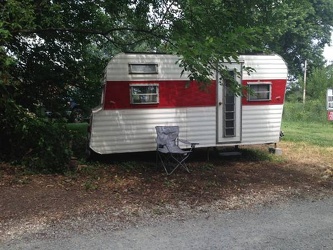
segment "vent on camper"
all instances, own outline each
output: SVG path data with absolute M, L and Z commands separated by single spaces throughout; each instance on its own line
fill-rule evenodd
M 132 74 L 157 74 L 158 72 L 158 64 L 129 64 L 129 73 Z

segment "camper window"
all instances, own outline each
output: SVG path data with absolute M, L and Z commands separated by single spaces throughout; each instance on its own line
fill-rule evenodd
M 155 104 L 159 103 L 159 88 L 158 84 L 130 84 L 130 92 L 131 104 Z
M 248 101 L 267 101 L 271 100 L 271 83 L 265 83 L 261 82 L 259 83 L 248 83 L 249 90 L 248 93 Z
M 158 72 L 158 64 L 129 64 L 129 73 L 132 74 L 157 74 Z

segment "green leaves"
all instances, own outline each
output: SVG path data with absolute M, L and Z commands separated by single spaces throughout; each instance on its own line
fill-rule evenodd
M 200 56 L 194 56 L 190 60 L 184 59 L 188 64 L 192 64 L 194 60 L 200 60 L 205 66 L 207 62 L 206 57 L 201 55 L 208 54 L 212 58 L 210 62 L 217 58 L 224 60 L 228 58 L 236 58 L 238 54 L 257 53 L 279 53 L 288 62 L 290 73 L 295 76 L 303 72 L 302 64 L 306 58 L 310 63 L 310 68 L 324 65 L 322 54 L 324 45 L 328 43 L 330 36 L 330 28 L 333 24 L 333 10 L 332 1 L 326 0 L 318 0 L 277 1 L 273 0 L 267 1 L 206 1 L 192 0 L 190 1 L 180 1 L 180 15 L 172 27 L 174 45 L 173 50 L 180 55 L 191 53 L 195 55 L 200 51 Z M 193 65 L 192 69 L 198 69 L 197 65 Z
M 55 112 L 64 96 L 71 95 L 77 102 L 91 108 L 99 103 L 100 77 L 108 59 L 120 51 L 159 52 L 168 52 L 180 55 L 183 59 L 178 63 L 189 75 L 189 79 L 198 81 L 204 89 L 217 69 L 224 78 L 228 76 L 227 70 L 218 63 L 237 59 L 239 54 L 258 53 L 279 53 L 288 62 L 290 73 L 296 76 L 303 72 L 302 64 L 306 58 L 309 63 L 309 71 L 323 64 L 322 52 L 324 45 L 330 41 L 330 30 L 333 25 L 333 2 L 329 0 L 179 0 L 172 1 L 148 0 L 133 1 L 129 0 L 92 1 L 88 0 L 74 1 L 26 0 L 8 0 L 0 2 L 0 111 L 5 110 L 7 102 L 16 107 L 24 107 L 31 111 L 42 105 Z M 4 124 L 10 129 L 5 117 L 0 116 Z M 233 91 L 240 92 L 235 84 Z
M 181 1 L 180 14 L 178 19 L 174 23 L 171 34 L 174 47 L 170 48 L 182 57 L 180 66 L 190 72 L 189 76 L 191 80 L 196 80 L 204 85 L 210 84 L 210 79 L 214 79 L 214 73 L 217 69 L 223 77 L 227 77 L 227 72 L 224 67 L 218 66 L 220 62 L 228 62 L 238 60 L 238 55 L 251 52 L 260 51 L 264 48 L 261 35 L 263 30 L 260 25 L 256 26 L 256 21 L 259 15 L 250 8 L 241 8 L 232 1 L 201 1 L 194 0 L 190 1 Z M 248 3 L 245 4 L 250 7 Z
M 1 6 L 1 13 L 0 17 L 1 29 L 5 30 L 11 34 L 17 34 L 22 31 L 31 29 L 35 27 L 35 17 L 33 9 L 33 0 L 22 1 L 12 0 L 6 0 Z
M 331 88 L 332 86 L 333 78 L 333 74 L 332 76 L 333 71 L 332 67 L 328 67 L 324 68 L 317 68 L 313 69 L 311 74 L 308 78 L 306 86 L 307 97 L 313 100 L 321 100 L 323 107 L 325 106 L 326 94 L 327 88 Z
M 333 2 L 328 0 L 319 1 L 315 0 L 303 1 L 283 1 L 280 7 L 276 11 L 275 15 L 277 19 L 276 25 L 276 29 L 272 29 L 272 39 L 266 43 L 271 50 L 283 56 L 288 63 L 288 67 L 291 75 L 296 76 L 303 73 L 303 64 L 306 59 L 308 60 L 310 68 L 323 66 L 323 58 L 322 54 L 324 46 L 330 39 L 330 27 L 332 27 L 333 21 Z

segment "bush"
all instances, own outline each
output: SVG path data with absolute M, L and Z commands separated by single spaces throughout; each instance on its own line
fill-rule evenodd
M 286 102 L 284 107 L 283 118 L 284 120 L 289 121 L 295 121 L 300 122 L 298 121 L 311 122 L 326 122 L 327 120 L 327 114 L 325 104 L 325 102 L 320 100 L 310 100 L 306 101 L 305 106 L 303 103 L 299 102 Z
M 86 157 L 87 143 L 87 130 L 88 124 L 86 123 L 74 123 L 70 124 L 66 124 L 69 129 L 71 134 L 72 142 L 72 147 L 73 155 L 78 158 L 81 159 L 85 159 Z
M 43 119 L 37 118 L 34 114 L 24 111 L 20 108 L 12 106 L 7 108 L 4 115 L 0 117 L 0 125 L 4 132 L 4 133 L 0 138 L 2 148 L 0 156 L 3 160 L 23 165 L 35 172 L 48 173 L 61 173 L 67 170 L 72 153 L 70 144 L 71 140 L 71 136 L 69 131 L 64 123 L 53 123 Z

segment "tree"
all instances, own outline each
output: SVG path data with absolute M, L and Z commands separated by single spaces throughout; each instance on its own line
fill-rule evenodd
M 304 61 L 308 59 L 309 71 L 307 72 L 311 73 L 312 68 L 316 68 L 324 66 L 323 50 L 325 45 L 330 43 L 331 31 L 333 24 L 333 2 L 330 0 L 303 0 L 299 1 L 281 1 L 280 11 L 270 20 L 276 24 L 272 30 L 272 39 L 267 44 L 270 50 L 282 55 L 287 62 L 290 74 L 296 77 L 303 74 Z
M 323 103 L 326 98 L 326 94 L 327 88 L 333 88 L 333 70 L 332 66 L 328 66 L 326 67 L 313 69 L 312 73 L 309 77 L 307 81 L 306 91 L 307 93 L 307 97 L 308 97 L 313 100 L 321 100 L 323 101 Z
M 52 1 L 48 0 L 28 1 L 8 0 L 1 3 L 1 38 L 0 43 L 3 53 L 16 62 L 10 71 L 12 76 L 21 87 L 16 101 L 33 111 L 34 105 L 40 103 L 54 109 L 59 102 L 58 96 L 66 96 L 68 89 L 75 89 L 79 93 L 98 89 L 100 74 L 108 58 L 118 51 L 153 50 L 167 51 L 183 56 L 181 66 L 190 71 L 190 77 L 201 82 L 207 82 L 211 71 L 217 67 L 217 61 L 235 59 L 240 53 L 277 52 L 288 61 L 291 74 L 301 73 L 302 63 L 305 57 L 315 65 L 322 63 L 321 53 L 324 45 L 329 42 L 329 29 L 332 25 L 333 11 L 331 0 L 250 0 L 240 0 L 236 1 L 226 0 L 176 0 L 172 1 L 160 0 L 122 1 L 118 0 L 108 1 Z M 98 102 L 97 97 L 93 103 Z
M 173 39 L 176 43 L 179 54 L 189 56 L 188 66 L 200 67 L 192 65 L 191 61 L 197 62 L 196 58 L 200 58 L 199 62 L 203 62 L 201 67 L 205 67 L 215 55 L 219 58 L 233 57 L 240 53 L 274 52 L 280 54 L 287 61 L 291 75 L 295 76 L 302 75 L 304 59 L 308 60 L 310 68 L 323 66 L 324 62 L 322 54 L 324 46 L 330 42 L 330 31 L 333 25 L 333 2 L 329 0 L 300 0 L 292 1 L 288 0 L 278 1 L 271 0 L 265 1 L 216 1 L 186 0 L 181 2 L 181 9 L 182 13 L 173 27 L 174 35 Z
M 270 18 L 275 1 L 228 1 L 219 1 L 186 0 L 182 1 L 178 1 L 180 12 L 171 27 L 171 36 L 172 45 L 171 50 L 182 56 L 181 66 L 185 69 L 191 72 L 190 77 L 204 83 L 208 83 L 212 73 L 216 70 L 220 71 L 222 76 L 227 77 L 228 75 L 226 69 L 218 63 L 219 61 L 230 62 L 232 59 L 237 61 L 240 54 L 263 52 L 268 51 L 264 43 L 268 40 L 263 38 L 270 25 L 264 22 Z
M 180 66 L 189 71 L 189 77 L 197 82 L 209 84 L 212 70 L 219 70 L 221 75 L 228 76 L 225 69 L 217 62 L 224 61 L 237 60 L 239 54 L 250 53 L 268 53 L 275 52 L 281 54 L 287 61 L 292 74 L 296 75 L 302 71 L 302 63 L 306 58 L 314 66 L 319 66 L 323 63 L 321 52 L 330 39 L 329 31 L 333 24 L 333 8 L 331 0 L 178 0 L 98 0 L 94 1 L 86 0 L 75 1 L 59 0 L 6 0 L 0 2 L 0 112 L 8 110 L 8 104 L 12 110 L 18 110 L 18 116 L 22 115 L 22 108 L 35 111 L 37 106 L 44 105 L 47 109 L 56 110 L 61 108 L 61 103 L 67 95 L 73 96 L 81 103 L 91 108 L 99 102 L 99 89 L 101 74 L 108 59 L 119 51 L 148 51 L 171 52 L 182 56 Z M 7 117 L 0 116 L 2 129 L 8 128 Z

